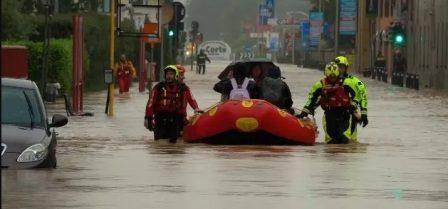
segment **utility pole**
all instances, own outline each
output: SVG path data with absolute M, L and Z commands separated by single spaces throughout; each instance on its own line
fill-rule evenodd
M 321 53 L 321 44 L 322 38 L 323 26 L 322 24 L 321 29 L 320 38 L 318 46 L 318 52 L 319 58 L 320 58 L 322 59 L 319 61 L 324 62 L 324 60 L 322 60 L 323 58 L 324 59 Z M 322 0 L 319 0 L 319 12 L 322 12 Z
M 110 52 L 109 56 L 110 66 L 114 73 L 114 62 L 115 48 L 115 0 L 110 0 Z M 108 116 L 114 116 L 114 95 L 115 93 L 114 82 L 113 82 L 109 84 L 108 93 L 109 100 L 108 104 L 108 108 L 107 110 Z
M 50 7 L 49 2 L 49 0 L 46 0 L 44 5 L 45 7 L 45 22 L 44 37 L 43 56 L 43 60 L 42 71 L 41 80 L 42 86 L 41 91 L 44 98 L 46 98 L 46 93 L 45 95 L 46 89 L 46 83 L 48 69 L 48 65 L 49 45 L 49 28 L 48 21 L 50 12 L 49 11 Z
M 339 52 L 339 48 L 338 50 L 339 44 L 339 0 L 336 0 L 336 9 L 335 26 L 335 44 L 334 48 L 335 56 L 338 56 Z

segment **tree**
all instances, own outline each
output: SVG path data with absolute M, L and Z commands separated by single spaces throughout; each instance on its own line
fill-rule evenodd
M 28 39 L 29 36 L 35 32 L 36 28 L 32 23 L 30 15 L 25 15 L 19 12 L 23 5 L 25 1 L 23 0 L 2 0 L 1 3 L 2 8 L 1 9 L 1 40 L 19 40 Z

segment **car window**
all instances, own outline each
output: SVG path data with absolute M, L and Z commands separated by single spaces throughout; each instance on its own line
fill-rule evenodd
M 1 124 L 10 124 L 29 127 L 31 126 L 31 124 L 35 127 L 43 127 L 44 125 L 43 114 L 40 107 L 40 103 L 38 98 L 38 94 L 32 89 L 27 89 L 12 87 L 2 86 L 1 95 L 2 102 L 1 109 Z

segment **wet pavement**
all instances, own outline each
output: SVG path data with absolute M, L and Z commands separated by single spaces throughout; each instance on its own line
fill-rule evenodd
M 163 141 L 153 142 L 152 134 L 143 127 L 143 116 L 148 94 L 137 92 L 135 83 L 130 97 L 117 97 L 115 108 L 115 117 L 107 117 L 104 113 L 106 92 L 88 93 L 85 99 L 85 111 L 94 113 L 95 117 L 70 117 L 68 125 L 58 129 L 59 137 L 57 155 L 59 168 L 51 170 L 2 170 L 1 189 L 2 208 L 58 208 L 183 208 L 187 209 L 206 208 L 411 208 L 448 208 L 448 97 L 423 91 L 417 91 L 401 88 L 364 78 L 369 92 L 369 125 L 359 130 L 360 144 L 340 145 L 323 145 L 323 132 L 321 125 L 322 110 L 318 111 L 316 118 L 321 133 L 315 146 L 213 146 L 201 144 L 186 144 L 179 142 L 173 145 Z M 189 70 L 185 76 L 201 108 L 205 108 L 217 102 L 221 96 L 211 90 L 218 74 L 228 63 L 212 63 L 206 75 L 197 75 Z M 320 71 L 300 68 L 290 65 L 280 65 L 293 94 L 294 106 L 300 108 L 305 104 L 307 93 L 312 84 L 323 75 Z M 49 114 L 64 113 L 62 100 L 47 106 Z

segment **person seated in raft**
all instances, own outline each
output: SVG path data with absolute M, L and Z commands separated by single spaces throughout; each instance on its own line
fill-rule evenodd
M 251 66 L 250 75 L 250 76 L 255 82 L 258 87 L 260 87 L 261 83 L 263 80 L 265 76 L 262 68 L 261 64 L 256 64 Z
M 266 100 L 272 104 L 276 105 L 278 108 L 283 109 L 294 115 L 294 109 L 292 108 L 293 102 L 291 92 L 288 85 L 282 80 L 281 71 L 277 66 L 272 69 L 268 71 L 266 76 L 260 83 L 260 99 Z
M 259 90 L 255 85 L 254 81 L 245 76 L 246 74 L 246 65 L 243 63 L 236 63 L 232 70 L 232 74 L 233 78 L 227 78 L 218 82 L 214 86 L 215 91 L 222 94 L 226 97 L 230 99 L 254 99 L 258 98 L 258 94 Z

